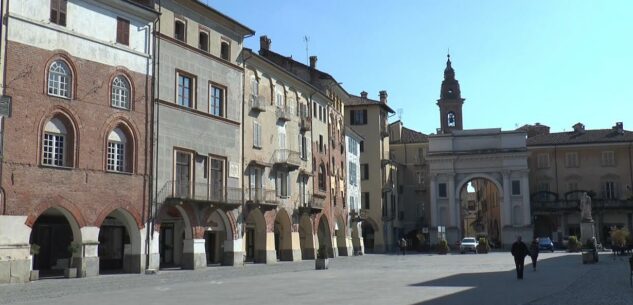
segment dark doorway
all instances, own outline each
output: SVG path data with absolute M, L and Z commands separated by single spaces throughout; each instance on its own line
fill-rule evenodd
M 254 260 L 255 244 L 255 229 L 253 228 L 247 228 L 246 231 L 246 261 L 251 262 L 255 261 Z
M 56 211 L 50 213 L 44 214 L 38 218 L 34 224 L 30 239 L 30 244 L 36 244 L 40 247 L 39 254 L 33 256 L 33 270 L 40 270 L 40 277 L 62 276 L 64 269 L 69 267 L 70 259 L 70 253 L 67 249 L 73 240 L 73 234 L 69 223 L 65 217 Z
M 107 217 L 101 227 L 99 235 L 99 245 L 98 249 L 100 273 L 118 273 L 124 271 L 124 259 L 125 245 L 130 245 L 130 241 L 128 233 L 124 225 L 117 219 L 113 217 Z
M 364 247 L 366 253 L 373 253 L 374 251 L 374 230 L 370 223 L 364 222 L 362 224 L 362 233 L 363 237 Z
M 206 233 L 205 231 L 205 247 L 207 262 L 207 264 L 218 264 L 216 252 L 217 246 L 216 248 L 217 240 L 217 232 L 211 232 L 207 231 Z
M 160 241 L 160 267 L 172 267 L 174 264 L 174 225 L 171 223 L 165 223 L 161 224 Z

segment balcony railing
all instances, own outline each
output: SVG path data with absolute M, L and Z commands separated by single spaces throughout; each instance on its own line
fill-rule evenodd
M 325 198 L 314 196 L 310 194 L 307 194 L 305 198 L 306 202 L 302 203 L 300 203 L 299 208 L 300 213 L 316 214 L 322 211 L 324 207 L 325 203 Z
M 276 114 L 278 119 L 281 120 L 286 121 L 290 121 L 292 117 L 292 111 L 290 107 L 283 107 L 277 106 L 276 109 Z
M 274 151 L 272 163 L 279 166 L 286 167 L 291 168 L 289 169 L 294 169 L 298 168 L 301 164 L 301 157 L 299 152 L 287 149 L 279 149 Z
M 278 201 L 275 190 L 271 189 L 255 188 L 249 188 L 245 190 L 245 200 L 248 202 L 260 204 L 276 204 Z
M 156 198 L 165 202 L 188 201 L 196 202 L 222 204 L 235 205 L 241 204 L 242 198 L 242 189 L 238 188 L 221 186 L 214 186 L 205 182 L 193 183 L 189 181 L 168 181 L 163 189 L 166 194 L 164 194 L 163 198 Z
M 267 110 L 266 109 L 267 104 L 264 96 L 261 96 L 251 95 L 250 100 L 250 106 L 252 110 L 257 111 L 263 112 Z
M 301 131 L 307 131 L 311 130 L 311 119 L 308 117 L 301 117 L 300 124 L 299 126 Z

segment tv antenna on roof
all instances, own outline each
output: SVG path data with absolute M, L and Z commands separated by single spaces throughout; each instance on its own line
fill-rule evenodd
M 309 65 L 309 43 L 310 39 L 309 36 L 305 35 L 304 36 L 304 40 L 306 51 L 306 64 Z
M 398 108 L 397 111 L 398 116 L 398 120 L 400 120 L 401 122 L 403 113 L 403 108 Z

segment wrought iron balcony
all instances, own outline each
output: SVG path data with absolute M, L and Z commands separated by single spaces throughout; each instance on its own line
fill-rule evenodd
M 279 149 L 274 151 L 272 163 L 278 166 L 284 167 L 290 170 L 298 169 L 302 162 L 301 157 L 299 152 L 287 149 Z
M 165 199 L 158 198 L 159 200 L 163 200 L 164 203 L 178 203 L 187 202 L 207 204 L 218 204 L 221 208 L 228 209 L 236 208 L 241 205 L 242 197 L 242 189 L 222 186 L 214 186 L 205 182 L 193 183 L 189 181 L 168 181 L 163 188 L 163 192 L 168 192 L 162 197 Z
M 250 97 L 250 108 L 254 111 L 266 112 L 267 104 L 264 96 L 260 96 L 252 95 Z
M 290 121 L 292 118 L 292 111 L 290 107 L 283 107 L 277 106 L 276 109 L 276 114 L 278 119 L 284 121 Z
M 301 131 L 307 131 L 311 130 L 311 124 L 312 126 L 311 118 L 307 117 L 301 117 L 301 119 L 299 125 Z

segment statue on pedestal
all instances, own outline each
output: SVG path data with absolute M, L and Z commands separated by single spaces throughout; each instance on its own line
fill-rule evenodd
M 581 219 L 584 221 L 593 221 L 592 216 L 591 201 L 591 197 L 585 192 L 580 200 L 581 215 Z

